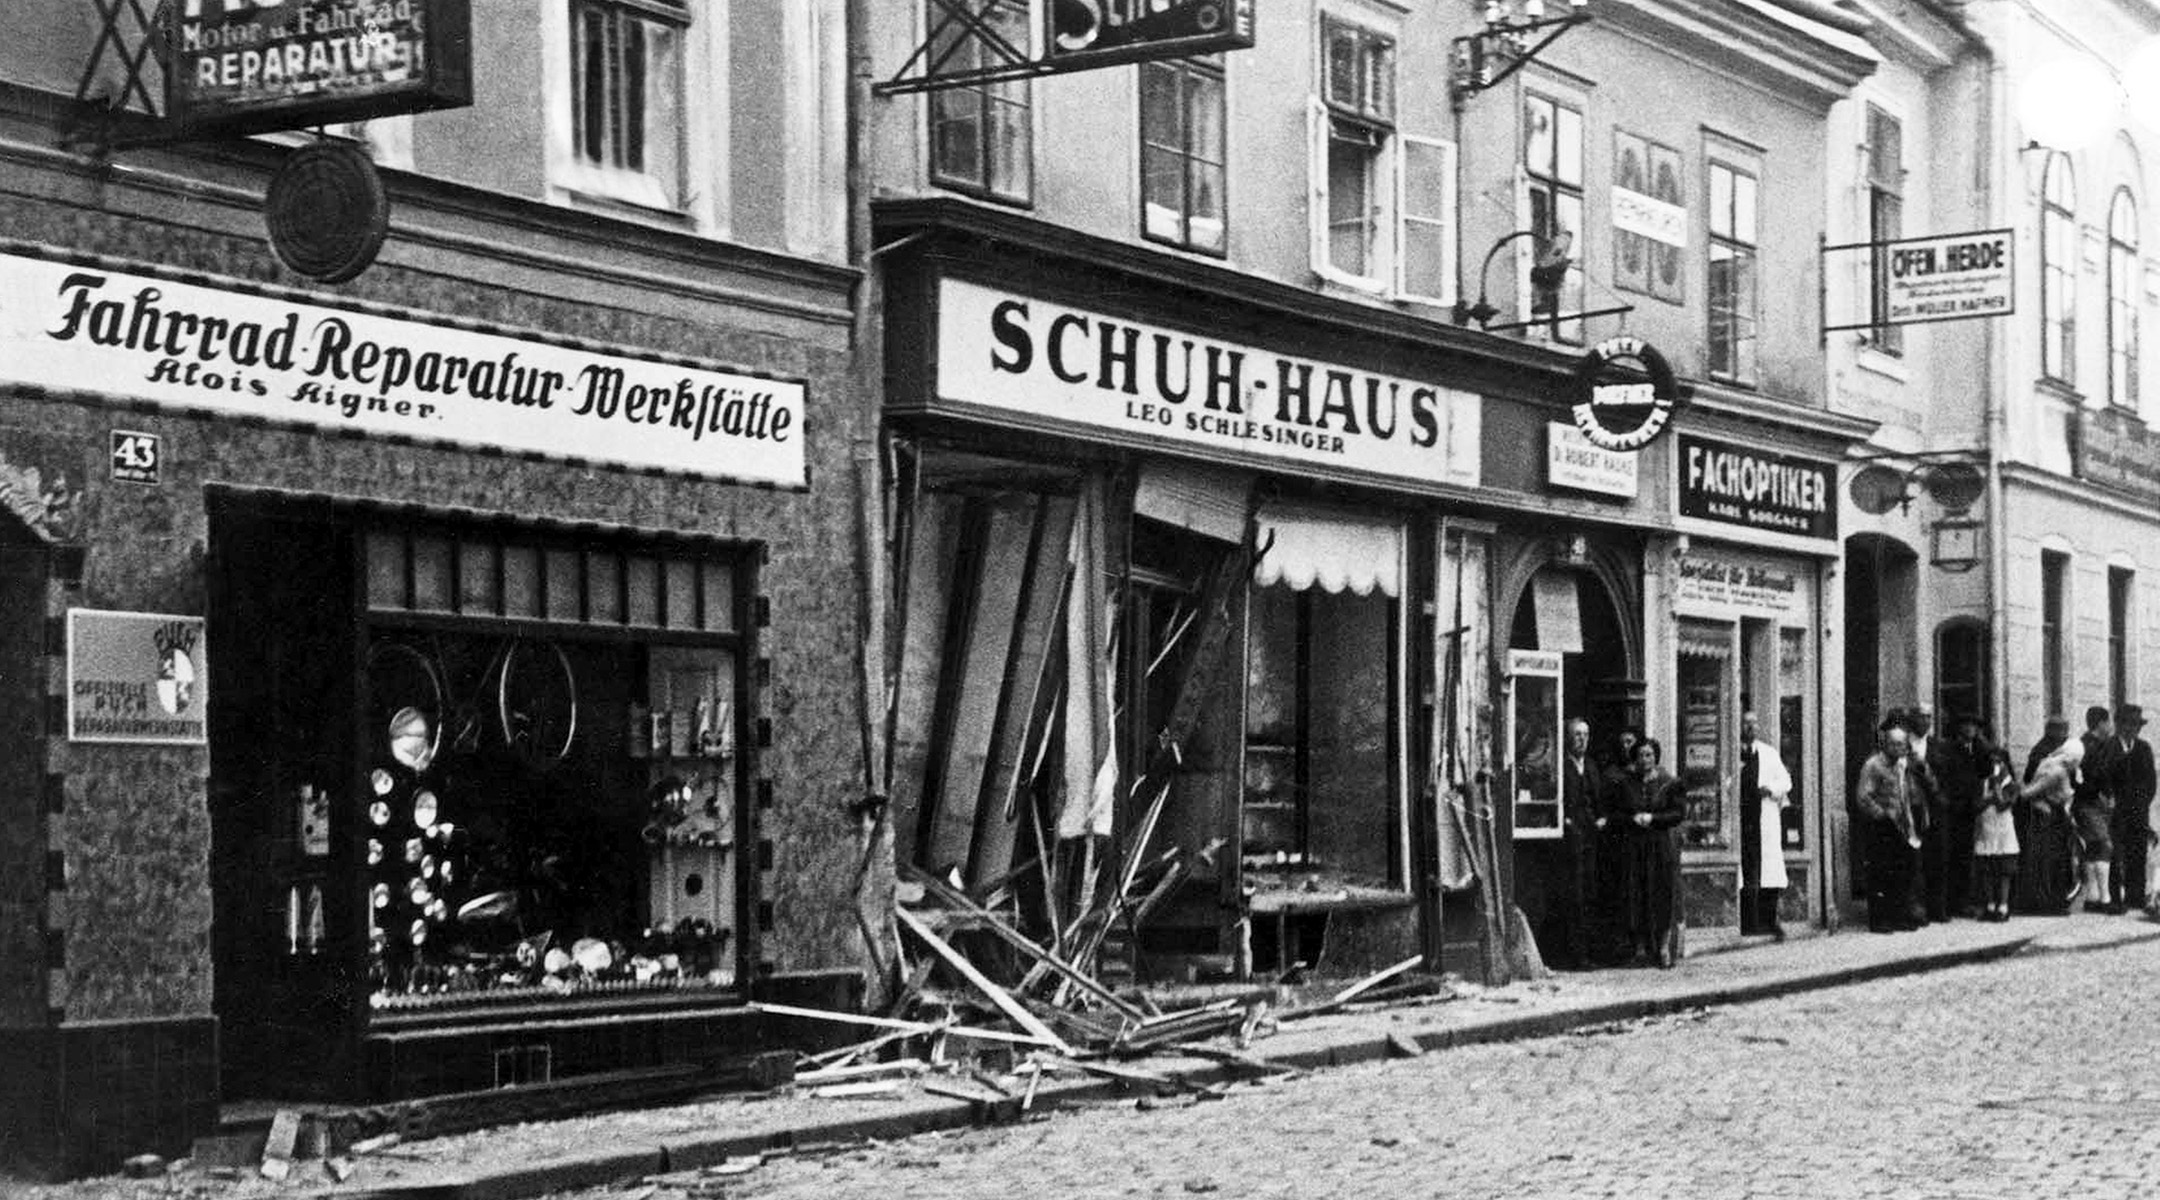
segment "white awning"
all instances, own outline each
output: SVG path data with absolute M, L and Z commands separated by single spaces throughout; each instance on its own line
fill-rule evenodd
M 1259 512 L 1257 545 L 1262 551 L 1255 578 L 1262 585 L 1285 584 L 1300 591 L 1317 585 L 1324 591 L 1369 595 L 1376 589 L 1391 597 L 1400 595 L 1405 541 L 1402 523 L 1364 517 L 1341 510 L 1289 505 L 1270 505 Z
M 1182 527 L 1195 533 L 1233 543 L 1243 541 L 1253 477 L 1253 472 L 1182 462 L 1170 463 L 1151 461 L 1142 466 L 1133 501 L 1135 514 Z

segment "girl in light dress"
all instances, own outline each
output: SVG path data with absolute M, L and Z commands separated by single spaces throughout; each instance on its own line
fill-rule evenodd
M 2012 889 L 2019 861 L 2020 848 L 2016 833 L 2013 812 L 2022 790 L 2012 770 L 2008 751 L 1997 746 L 1988 752 L 1988 772 L 1982 788 L 1974 824 L 1974 867 L 1980 884 L 1981 920 L 1996 922 L 2008 921 Z

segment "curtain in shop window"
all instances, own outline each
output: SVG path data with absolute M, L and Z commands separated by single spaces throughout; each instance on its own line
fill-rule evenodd
M 1072 589 L 1067 607 L 1066 638 L 1067 661 L 1064 734 L 1064 771 L 1063 804 L 1056 827 L 1060 839 L 1112 834 L 1118 772 L 1112 723 L 1109 642 L 1111 611 L 1105 592 L 1104 548 L 1106 535 L 1103 491 L 1093 483 L 1082 490 L 1072 529 Z
M 1399 522 L 1362 518 L 1339 510 L 1280 504 L 1263 507 L 1259 515 L 1257 544 L 1262 553 L 1255 575 L 1259 586 L 1285 584 L 1298 591 L 1317 586 L 1327 592 L 1350 592 L 1363 596 L 1378 591 L 1390 597 L 1400 596 L 1404 530 Z

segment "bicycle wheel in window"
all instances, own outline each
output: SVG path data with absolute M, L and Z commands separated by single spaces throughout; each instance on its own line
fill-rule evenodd
M 505 650 L 498 687 L 498 718 L 505 743 L 520 760 L 535 768 L 545 769 L 567 758 L 574 741 L 579 716 L 575 678 L 569 659 L 559 645 L 550 641 L 516 639 Z
M 379 730 L 385 741 L 382 747 L 398 762 L 416 772 L 425 772 L 439 753 L 446 694 L 441 676 L 428 656 L 408 643 L 384 640 L 371 645 L 367 659 L 367 686 L 370 699 L 371 730 Z

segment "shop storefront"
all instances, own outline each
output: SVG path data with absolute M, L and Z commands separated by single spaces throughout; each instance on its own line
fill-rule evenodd
M 1496 462 L 1493 484 L 1527 492 L 1543 512 L 1504 519 L 1496 531 L 1493 587 L 1502 618 L 1493 623 L 1491 655 L 1499 685 L 1493 735 L 1498 775 L 1506 784 L 1511 899 L 1523 913 L 1545 963 L 1593 967 L 1611 958 L 1597 859 L 1605 850 L 1578 812 L 1568 813 L 1565 776 L 1570 724 L 1580 719 L 1588 725 L 1587 765 L 1596 780 L 1617 767 L 1621 735 L 1646 728 L 1646 683 L 1642 572 L 1647 542 L 1663 519 L 1661 474 L 1666 438 L 1624 451 L 1597 446 L 1572 421 L 1547 420 L 1516 439 L 1543 443 L 1542 463 L 1530 456 L 1512 471 Z
M 891 268 L 887 421 L 901 454 L 901 630 L 893 786 L 900 856 L 983 889 L 1012 888 L 1027 923 L 1054 932 L 1104 890 L 1095 873 L 1128 861 L 1147 903 L 1136 946 L 1112 942 L 1103 953 L 1107 973 L 1135 965 L 1158 979 L 1308 969 L 1346 975 L 1440 947 L 1439 879 L 1460 855 L 1439 780 L 1470 778 L 1471 731 L 1484 724 L 1487 521 L 1474 519 L 1489 451 L 1484 423 L 1502 379 L 1557 384 L 1564 359 L 1525 349 L 1522 364 L 1480 362 L 1422 323 L 1377 321 L 1363 306 L 1061 235 L 1054 254 L 1030 222 L 923 202 L 885 209 L 889 235 L 926 234 Z
M 1837 464 L 1731 439 L 1681 432 L 1674 445 L 1678 537 L 1663 558 L 1660 585 L 1669 602 L 1666 766 L 1687 788 L 1687 811 L 1682 825 L 1684 918 L 1690 927 L 1717 932 L 1767 932 L 1769 903 L 1784 922 L 1817 923 L 1835 906 L 1824 873 L 1841 869 L 1841 841 L 1832 833 L 1843 802 L 1825 803 L 1825 781 L 1837 778 L 1838 767 L 1824 756 L 1834 734 L 1825 728 L 1826 707 L 1838 702 L 1822 660 L 1837 623 L 1827 603 L 1838 555 Z M 1794 781 L 1787 805 L 1769 808 L 1744 792 L 1750 728 L 1753 743 L 1774 752 Z M 1767 885 L 1775 898 L 1757 900 Z
M 234 1101 L 365 1103 L 604 1078 L 618 1090 L 712 1078 L 792 1035 L 745 1006 L 760 995 L 843 1006 L 861 995 L 849 876 L 862 854 L 842 799 L 861 794 L 860 729 L 855 661 L 831 634 L 855 620 L 858 567 L 817 531 L 849 527 L 855 508 L 812 481 L 845 477 L 846 272 L 761 260 L 758 277 L 791 293 L 754 312 L 668 291 L 625 267 L 579 303 L 521 291 L 519 274 L 484 253 L 374 271 L 342 294 L 258 285 L 266 254 L 255 238 L 169 229 L 16 203 L 12 228 L 30 238 L 0 253 L 0 464 L 10 500 L 0 528 L 10 598 L 0 661 L 12 736 L 2 751 L 7 854 L 5 1010 L 6 1112 L 43 1114 L 5 1137 L 8 1158 L 73 1170 L 110 1169 L 124 1152 L 181 1152 Z M 684 240 L 668 252 L 754 287 L 730 248 Z M 538 222 L 524 233 L 542 253 L 577 258 L 584 234 Z M 124 256 L 172 242 L 167 262 Z

